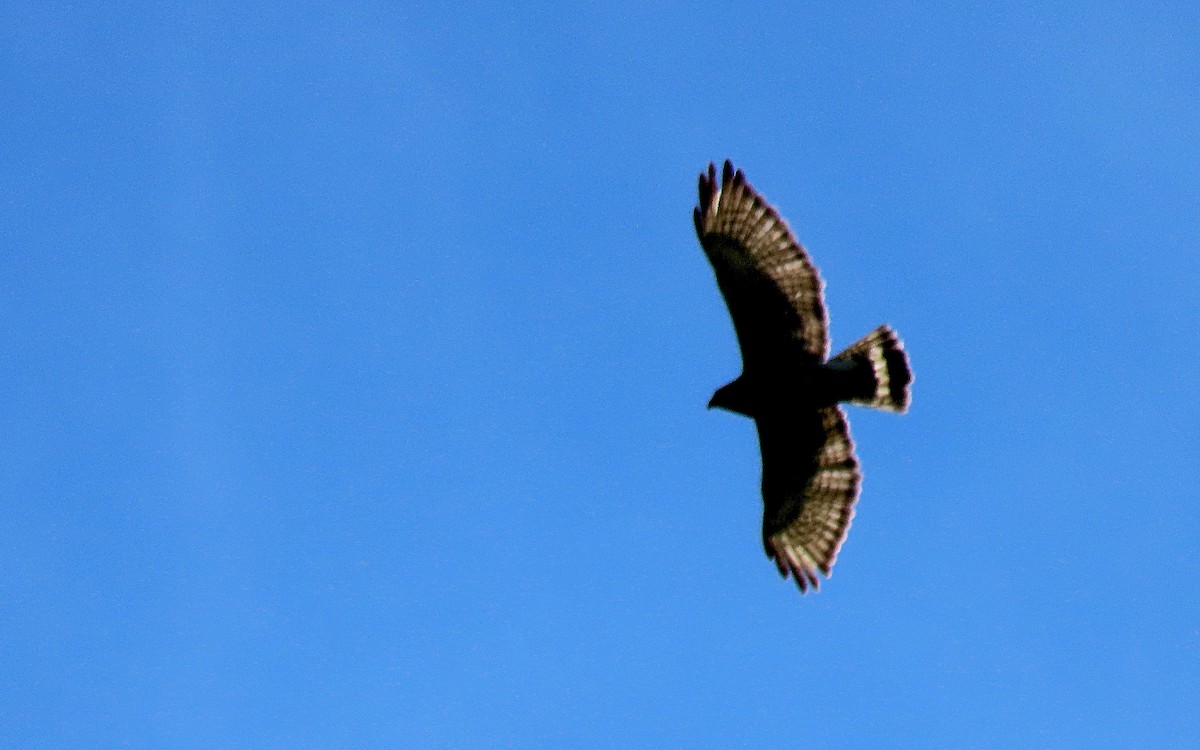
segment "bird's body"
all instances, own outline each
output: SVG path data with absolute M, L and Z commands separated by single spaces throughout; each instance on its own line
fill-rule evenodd
M 873 396 L 875 384 L 871 378 L 873 372 L 869 366 L 859 362 L 836 360 L 825 363 L 818 363 L 802 358 L 782 360 L 774 371 L 759 373 L 745 373 L 718 390 L 710 403 L 711 407 L 721 408 L 752 418 L 775 415 L 790 409 L 812 410 Z
M 850 524 L 862 479 L 846 420 L 839 403 L 850 402 L 903 413 L 908 408 L 912 376 L 902 344 L 891 328 L 882 325 L 831 360 L 822 282 L 813 263 L 780 217 L 726 160 L 719 187 L 713 165 L 700 178 L 700 202 L 694 215 L 697 232 L 733 319 L 743 357 L 743 374 L 714 393 L 709 405 L 746 416 L 756 421 L 763 461 L 763 544 L 783 575 L 791 574 L 802 591 L 819 586 L 817 572 L 828 576 Z

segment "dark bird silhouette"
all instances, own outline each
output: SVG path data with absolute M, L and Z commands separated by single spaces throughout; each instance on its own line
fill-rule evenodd
M 913 378 L 901 340 L 887 325 L 879 327 L 830 360 L 827 315 L 819 272 L 780 216 L 746 181 L 743 173 L 726 160 L 719 186 L 713 164 L 699 178 L 699 205 L 694 212 L 695 227 L 730 313 L 742 353 L 743 373 L 716 391 L 708 405 L 751 417 L 756 422 L 762 458 L 763 547 L 784 577 L 791 574 L 802 592 L 819 587 L 818 572 L 828 577 L 850 525 L 861 484 L 861 474 L 844 412 L 838 404 L 844 401 L 902 413 L 908 409 Z

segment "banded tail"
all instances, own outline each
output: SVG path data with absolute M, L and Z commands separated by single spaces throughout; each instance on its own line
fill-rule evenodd
M 868 386 L 862 395 L 849 399 L 850 402 L 885 410 L 903 413 L 908 409 L 911 400 L 910 387 L 913 377 L 903 345 L 897 334 L 888 325 L 882 325 L 849 347 L 830 361 L 831 365 L 848 365 L 863 373 L 873 387 Z M 869 377 L 866 371 L 869 366 Z

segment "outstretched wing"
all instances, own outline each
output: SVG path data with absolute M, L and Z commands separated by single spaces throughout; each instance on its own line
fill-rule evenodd
M 764 546 L 783 576 L 791 574 L 802 592 L 819 587 L 817 571 L 828 577 L 850 526 L 861 483 L 861 476 L 847 422 L 840 408 L 835 406 L 799 414 L 793 413 L 757 419 L 763 466 L 763 494 L 765 506 L 763 525 Z
M 808 256 L 777 212 L 746 182 L 743 173 L 726 160 L 719 188 L 713 164 L 699 178 L 699 205 L 693 212 L 698 237 L 712 266 L 731 315 L 747 371 L 772 365 L 793 342 L 800 342 L 802 349 L 824 362 L 829 352 L 827 316 L 819 274 Z

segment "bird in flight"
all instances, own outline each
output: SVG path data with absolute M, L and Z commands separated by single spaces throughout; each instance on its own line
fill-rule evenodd
M 888 325 L 881 326 L 829 360 L 828 318 L 818 271 L 783 219 L 747 182 L 742 172 L 726 160 L 719 185 L 713 164 L 699 177 L 699 204 L 694 211 L 695 228 L 732 318 L 744 363 L 741 375 L 715 392 L 708 405 L 749 417 L 756 422 L 762 459 L 763 539 L 765 550 L 785 578 L 790 574 L 802 592 L 819 587 L 818 572 L 828 577 L 849 528 L 861 485 L 861 473 L 841 403 L 848 402 L 901 413 L 908 409 L 913 378 L 901 340 Z

